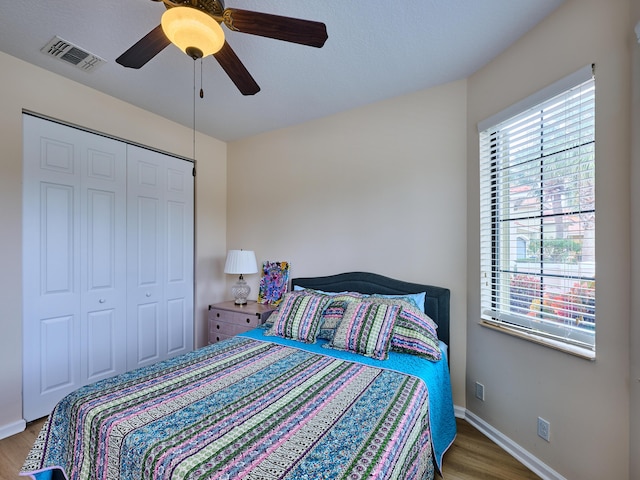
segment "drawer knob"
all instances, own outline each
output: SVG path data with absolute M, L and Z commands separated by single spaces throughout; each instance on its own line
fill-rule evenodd
M 216 325 L 216 328 L 219 329 L 220 329 L 220 325 Z
M 220 317 L 220 313 L 219 312 L 215 314 L 217 315 L 215 316 Z
M 250 318 L 247 318 L 246 321 L 248 323 L 250 323 Z
M 218 337 L 216 337 L 216 341 L 220 341 L 220 338 Z

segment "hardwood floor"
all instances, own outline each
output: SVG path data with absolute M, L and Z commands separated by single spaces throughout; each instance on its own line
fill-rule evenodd
M 464 420 L 457 419 L 458 435 L 455 442 L 445 455 L 443 472 L 446 480 L 480 480 L 484 479 L 501 480 L 535 480 L 540 478 L 525 467 Z M 0 441 L 0 480 L 16 480 L 26 478 L 17 476 L 23 462 L 43 424 L 45 420 L 41 420 L 29 424 L 24 432 Z M 443 479 L 437 475 L 435 479 Z
M 455 442 L 445 454 L 443 462 L 443 472 L 445 480 L 537 480 L 541 478 L 536 475 L 474 427 L 464 420 L 456 419 L 458 432 Z M 442 477 L 436 475 L 436 479 L 442 479 Z
M 30 450 L 42 427 L 45 420 L 41 419 L 34 422 L 28 423 L 25 431 L 7 438 L 0 440 L 0 480 L 12 480 L 21 479 L 23 480 L 28 477 L 20 477 L 18 474 L 26 457 Z

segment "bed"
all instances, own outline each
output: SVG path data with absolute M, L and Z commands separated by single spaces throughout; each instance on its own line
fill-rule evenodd
M 429 479 L 441 468 L 443 456 L 456 434 L 448 366 L 449 320 L 449 289 L 400 281 L 372 273 L 352 272 L 323 277 L 297 278 L 268 325 L 172 359 L 82 387 L 59 402 L 47 420 L 19 474 L 37 479 L 156 479 L 237 478 L 256 479 Z

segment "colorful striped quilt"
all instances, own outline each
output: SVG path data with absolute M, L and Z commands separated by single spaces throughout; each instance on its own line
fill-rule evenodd
M 176 358 L 86 386 L 67 396 L 55 407 L 25 462 L 21 475 L 29 475 L 36 479 L 56 478 L 55 469 L 63 470 L 68 479 L 314 479 L 431 479 L 433 474 L 427 388 L 422 380 L 398 372 L 351 362 L 274 343 L 236 337 Z

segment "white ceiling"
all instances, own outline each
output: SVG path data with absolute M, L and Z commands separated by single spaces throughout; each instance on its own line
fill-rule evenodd
M 262 89 L 256 96 L 242 96 L 213 58 L 203 59 L 204 99 L 196 98 L 196 124 L 199 131 L 225 141 L 229 141 L 311 120 L 370 103 L 467 77 L 500 53 L 559 6 L 564 0 L 368 0 L 226 0 L 226 6 L 324 22 L 327 26 L 328 40 L 320 49 L 224 30 L 228 42 Z M 114 60 L 159 23 L 164 7 L 162 3 L 149 0 L 0 0 L 0 50 L 11 55 L 128 102 L 189 127 L 193 126 L 194 61 L 171 44 L 140 70 L 124 68 Z M 45 55 L 39 50 L 56 35 L 104 59 L 106 63 L 91 72 L 84 72 L 65 62 Z M 196 83 L 200 83 L 200 67 L 197 61 Z

